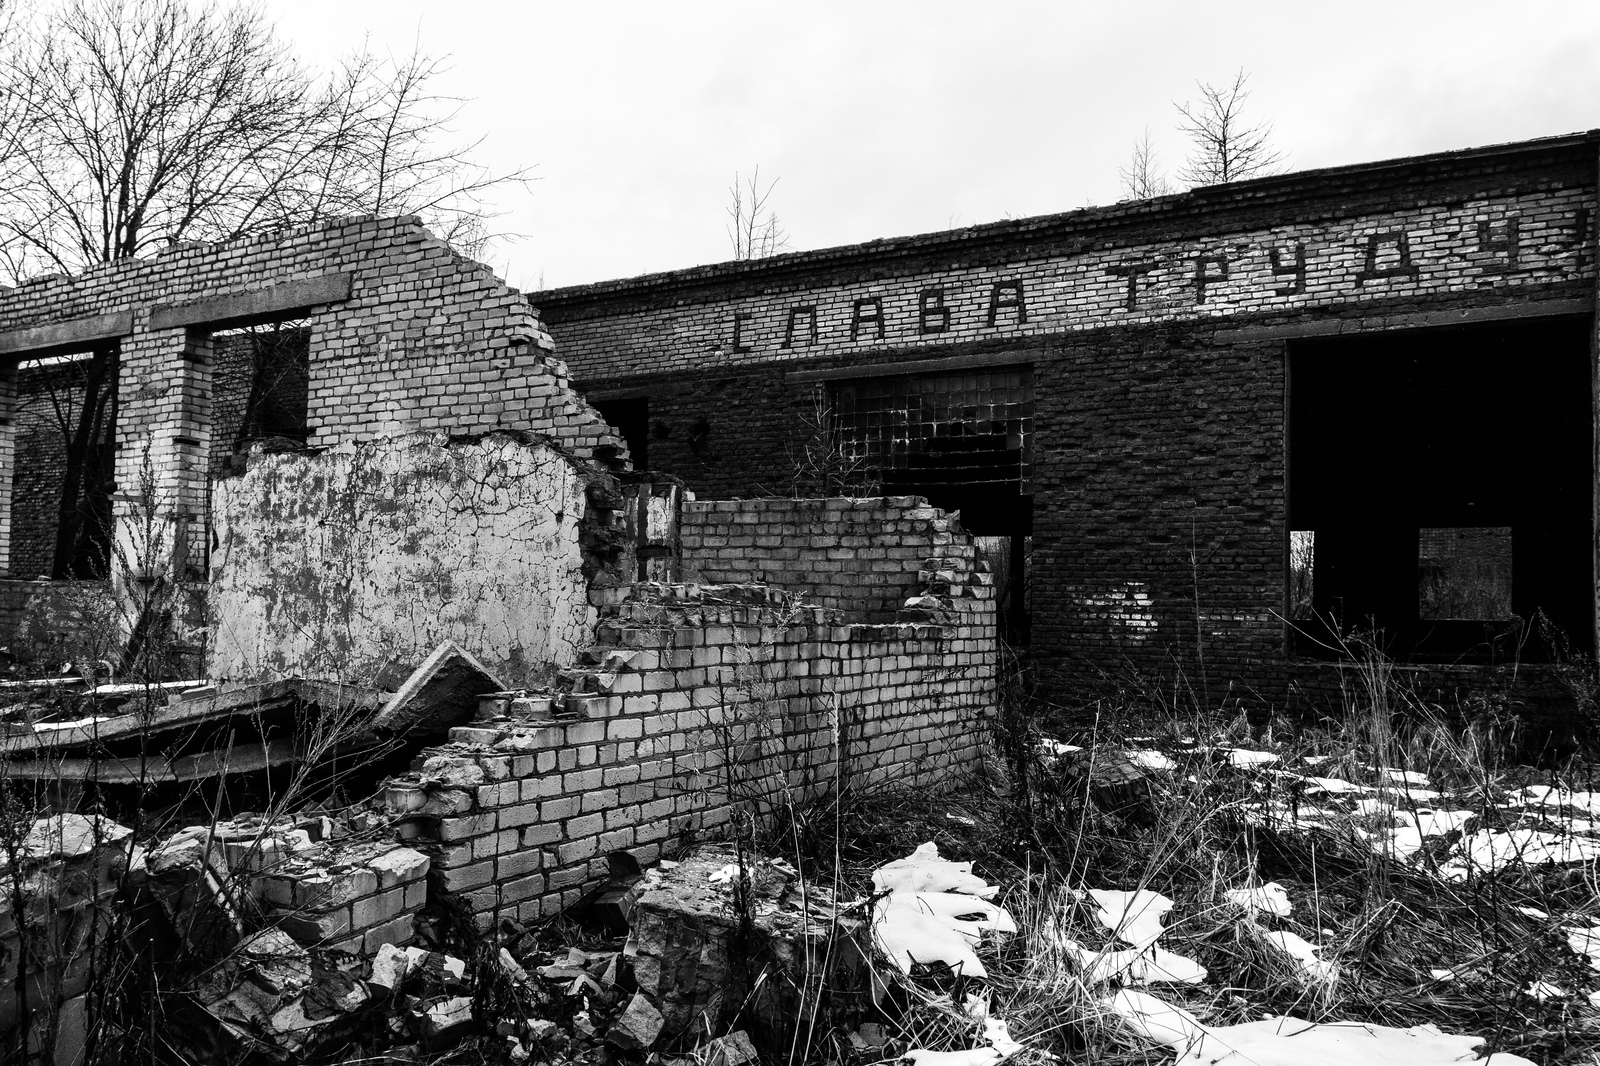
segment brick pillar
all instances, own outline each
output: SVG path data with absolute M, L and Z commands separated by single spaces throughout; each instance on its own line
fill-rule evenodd
M 183 329 L 151 332 L 137 329 L 123 345 L 117 435 L 116 543 L 112 565 L 114 585 L 120 595 L 131 594 L 136 600 L 160 578 L 170 583 L 204 578 L 204 542 L 209 485 L 208 459 L 211 428 L 211 345 L 209 333 Z

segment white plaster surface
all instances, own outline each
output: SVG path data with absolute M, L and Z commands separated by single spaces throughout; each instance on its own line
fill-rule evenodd
M 308 455 L 258 455 L 244 476 L 218 481 L 214 490 L 215 544 L 211 557 L 211 677 L 254 680 L 294 674 L 366 684 L 386 669 L 409 671 L 442 640 L 453 639 L 514 685 L 534 683 L 549 664 L 567 665 L 593 637 L 594 618 L 581 568 L 578 525 L 587 502 L 573 463 L 544 445 L 502 434 L 455 445 L 439 434 L 414 434 Z

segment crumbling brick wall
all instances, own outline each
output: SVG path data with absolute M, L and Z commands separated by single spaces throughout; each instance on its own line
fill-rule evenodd
M 979 563 L 954 564 L 945 551 L 920 572 L 922 588 L 894 624 L 847 624 L 836 610 L 808 605 L 797 595 L 759 586 L 634 585 L 607 591 L 597 646 L 586 653 L 595 692 L 558 697 L 573 720 L 501 718 L 454 729 L 451 744 L 426 751 L 388 793 L 391 813 L 414 813 L 408 834 L 414 846 L 432 851 L 434 885 L 441 891 L 465 898 L 483 923 L 498 914 L 526 920 L 555 913 L 607 875 L 609 854 L 622 851 L 648 862 L 683 834 L 718 829 L 740 806 L 798 802 L 839 785 L 889 782 L 928 787 L 949 783 L 980 765 L 986 720 L 996 701 L 997 651 L 992 579 Z
M 870 623 L 890 623 L 917 588 L 927 560 L 948 549 L 953 555 L 973 550 L 960 534 L 959 522 L 914 497 L 872 497 L 868 498 L 797 499 L 773 498 L 684 502 L 680 514 L 681 565 L 685 578 L 712 584 L 763 584 L 797 593 L 807 602 L 838 610 L 848 618 Z
M 0 294 L 0 354 L 26 354 L 117 342 L 121 356 L 117 480 L 122 493 L 138 493 L 147 456 L 165 521 L 159 536 L 139 538 L 129 516 L 135 503 L 124 497 L 119 515 L 124 555 L 142 558 L 159 539 L 172 552 L 184 541 L 203 557 L 208 465 L 214 426 L 211 331 L 243 323 L 303 317 L 311 333 L 308 419 L 313 447 L 419 430 L 471 434 L 514 429 L 548 437 L 580 459 L 607 465 L 626 461 L 626 444 L 568 384 L 566 370 L 532 306 L 485 267 L 455 253 L 410 217 L 394 219 L 365 218 L 258 236 L 227 244 L 179 246 L 153 258 L 109 263 L 77 277 L 45 277 Z

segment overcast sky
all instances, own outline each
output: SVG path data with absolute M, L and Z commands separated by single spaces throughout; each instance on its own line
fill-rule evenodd
M 485 137 L 478 158 L 501 171 L 531 164 L 538 181 L 500 198 L 498 228 L 526 235 L 489 256 L 513 285 L 558 287 L 730 259 L 725 212 L 735 172 L 779 178 L 772 200 L 796 251 L 1114 202 L 1120 197 L 1118 171 L 1145 125 L 1169 170 L 1180 164 L 1188 145 L 1174 128 L 1174 101 L 1193 99 L 1196 81 L 1223 83 L 1241 68 L 1250 73 L 1249 113 L 1272 121 L 1289 169 L 1315 168 L 1600 128 L 1600 2 L 1199 2 L 1011 3 L 887 2 L 755 4 L 390 0 L 265 0 L 281 34 L 310 62 L 324 63 L 370 39 L 376 48 L 408 51 L 419 35 L 425 50 L 452 58 L 441 88 L 468 101 L 457 122 L 461 138 Z

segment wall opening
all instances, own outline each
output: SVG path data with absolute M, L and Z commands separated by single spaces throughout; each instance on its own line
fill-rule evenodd
M 650 436 L 649 403 L 648 398 L 627 398 L 625 399 L 599 400 L 590 399 L 590 403 L 600 414 L 623 438 L 628 447 L 630 460 L 635 471 L 648 470 L 648 445 Z
M 1548 656 L 1533 624 L 1541 614 L 1577 650 L 1592 650 L 1593 462 L 1589 321 L 1587 317 L 1294 342 L 1289 352 L 1288 611 L 1291 647 L 1299 654 L 1337 657 L 1343 637 L 1360 632 L 1379 633 L 1384 650 L 1401 660 L 1423 662 L 1495 662 Z
M 102 578 L 108 573 L 113 524 L 119 348 L 114 342 L 86 351 L 23 360 L 18 366 L 15 418 L 16 448 L 11 489 L 11 576 L 17 578 Z
M 985 552 L 1003 590 L 999 621 L 1002 638 L 1013 644 L 1026 644 L 1029 638 L 1028 583 L 1032 531 L 1034 415 L 1032 372 L 1028 366 L 953 373 L 846 380 L 833 383 L 827 402 L 842 449 L 868 469 L 886 494 L 924 495 L 934 507 L 961 513 L 962 528 L 990 546 Z
M 302 319 L 216 331 L 212 335 L 212 427 L 210 467 L 213 476 L 242 472 L 244 458 L 252 442 L 277 442 L 287 445 L 304 445 L 308 438 L 310 328 Z

